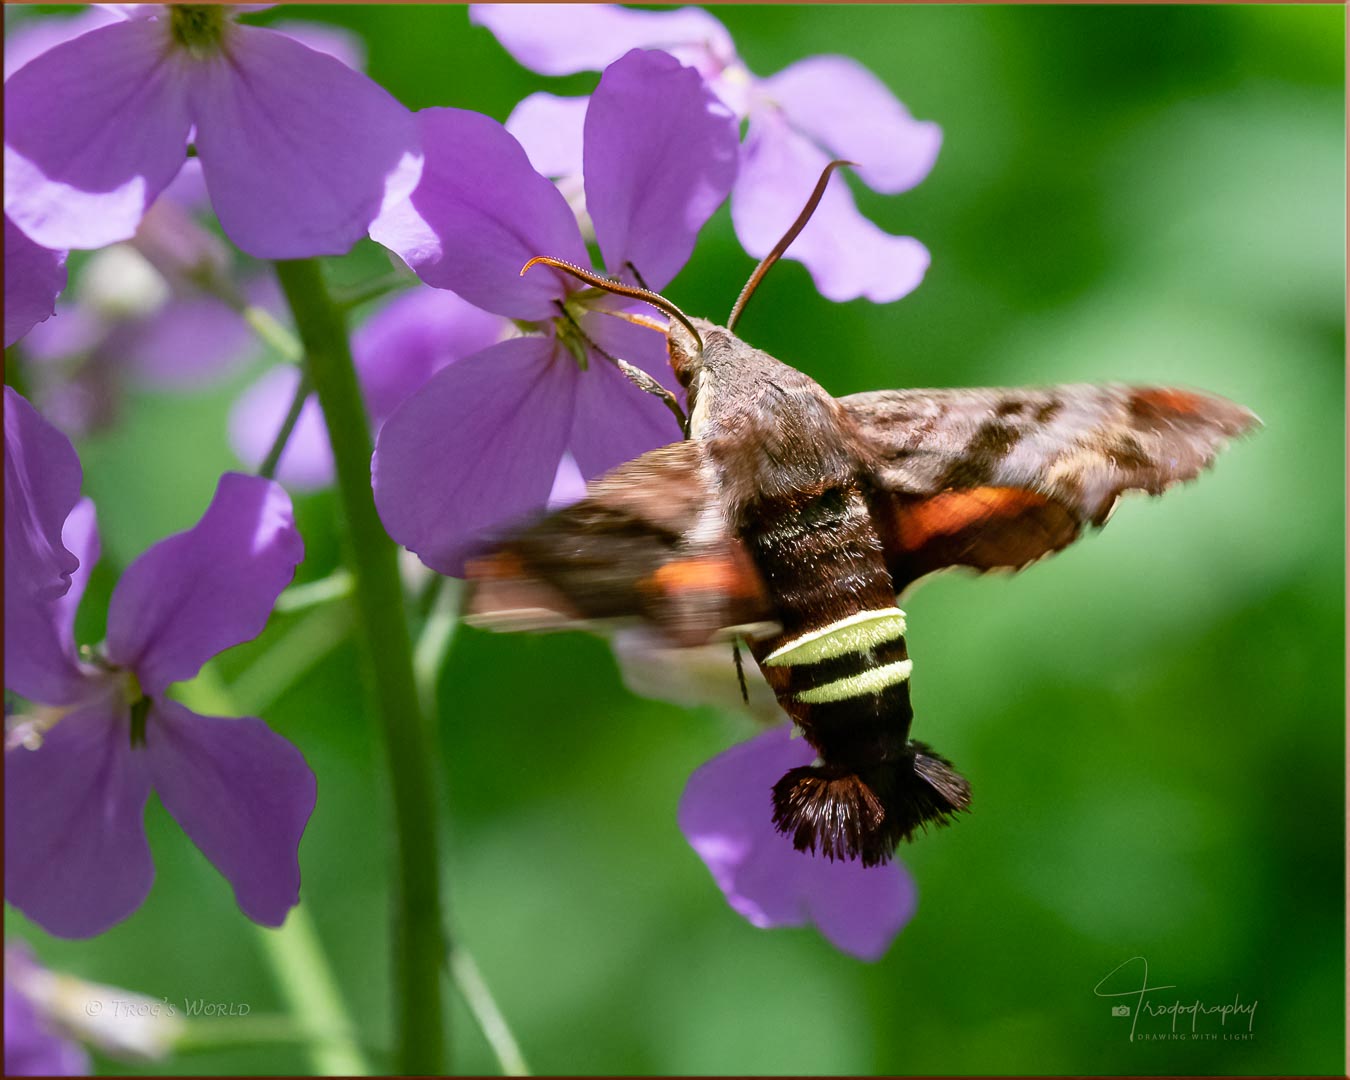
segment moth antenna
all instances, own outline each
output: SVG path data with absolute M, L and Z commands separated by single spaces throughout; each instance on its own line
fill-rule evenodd
M 671 301 L 652 291 L 606 278 L 567 261 L 545 256 L 537 256 L 528 261 L 520 271 L 520 277 L 537 264 L 544 264 L 568 273 L 586 283 L 607 292 L 646 302 L 681 322 L 694 338 L 701 352 L 703 348 L 702 338 L 690 319 Z
M 803 209 L 794 222 L 774 247 L 757 266 L 739 295 L 728 318 L 727 329 L 734 329 L 748 301 L 770 268 L 779 260 L 809 221 L 822 198 L 832 172 L 842 166 L 856 167 L 857 163 L 840 159 L 832 161 L 825 167 Z

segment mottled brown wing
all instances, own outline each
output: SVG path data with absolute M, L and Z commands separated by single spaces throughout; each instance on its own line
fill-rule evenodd
M 688 441 L 651 451 L 590 484 L 586 498 L 517 531 L 489 553 L 468 563 L 471 593 L 466 607 L 470 623 L 498 629 L 553 629 L 596 621 L 643 620 L 674 645 L 689 646 L 706 643 L 726 629 L 768 622 L 773 618 L 763 583 L 743 546 L 729 535 L 724 524 L 715 474 L 700 444 Z
M 1120 495 L 1134 489 L 1158 495 L 1172 484 L 1197 477 L 1229 440 L 1250 430 L 1260 422 L 1249 410 L 1217 396 L 1182 390 L 1111 385 L 1074 385 L 1039 389 L 968 389 L 888 391 L 855 395 L 839 401 L 876 453 L 874 510 L 898 590 L 927 573 L 953 565 L 980 570 L 1021 567 L 1074 541 L 1084 525 L 1104 525 Z

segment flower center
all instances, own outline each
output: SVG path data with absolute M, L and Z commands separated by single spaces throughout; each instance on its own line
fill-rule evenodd
M 578 299 L 579 294 L 575 294 L 562 304 L 560 315 L 553 320 L 556 338 L 570 353 L 581 371 L 587 371 L 589 364 L 589 351 L 591 343 L 580 326 L 579 317 L 586 309 L 586 305 Z
M 170 5 L 170 24 L 173 37 L 176 43 L 195 55 L 199 56 L 218 48 L 223 35 L 226 19 L 224 6 L 216 5 Z

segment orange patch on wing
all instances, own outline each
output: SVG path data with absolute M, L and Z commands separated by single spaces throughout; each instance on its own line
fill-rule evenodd
M 918 551 L 937 537 L 954 535 L 972 527 L 995 520 L 1016 518 L 1029 510 L 1041 508 L 1051 501 L 1044 496 L 1024 489 L 997 487 L 980 487 L 967 490 L 946 492 L 908 505 L 898 517 L 897 528 L 900 549 L 907 551 Z
M 1197 414 L 1205 410 L 1210 404 L 1207 399 L 1199 395 L 1180 390 L 1165 388 L 1150 388 L 1136 391 L 1131 398 L 1131 406 L 1136 410 L 1152 410 L 1183 415 Z
M 508 552 L 501 552 L 482 558 L 467 560 L 466 565 L 466 578 L 478 580 L 507 580 L 526 576 L 524 564 L 516 555 Z
M 666 594 L 678 594 L 690 592 L 711 592 L 732 596 L 754 596 L 759 592 L 754 581 L 748 579 L 733 559 L 700 557 L 675 560 L 662 565 L 641 583 L 646 586 Z

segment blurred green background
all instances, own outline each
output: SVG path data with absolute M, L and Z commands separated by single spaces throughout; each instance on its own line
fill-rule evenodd
M 881 963 L 867 965 L 835 952 L 812 930 L 759 932 L 731 912 L 675 825 L 675 806 L 690 771 L 753 729 L 744 717 L 644 701 L 625 690 L 606 644 L 590 637 L 458 634 L 438 688 L 449 842 L 443 867 L 453 932 L 474 954 L 535 1071 L 553 1073 L 1344 1073 L 1344 10 L 1333 7 L 717 7 L 752 70 L 765 75 L 813 52 L 845 52 L 872 67 L 918 117 L 941 123 L 946 139 L 933 174 L 911 194 L 882 198 L 853 183 L 861 207 L 884 228 L 920 237 L 934 256 L 925 284 L 896 305 L 825 302 L 796 263 L 774 271 L 741 324 L 744 336 L 842 394 L 876 388 L 1122 379 L 1208 388 L 1254 408 L 1266 429 L 1231 449 L 1199 484 L 1123 505 L 1106 531 L 1016 578 L 939 577 L 908 598 L 918 728 L 973 780 L 977 812 L 901 853 L 920 888 L 919 912 Z M 303 750 L 320 778 L 320 802 L 303 844 L 304 897 L 366 1042 L 388 1045 L 390 804 L 355 648 L 332 613 L 334 646 L 264 714 Z M 159 997 L 247 1002 L 256 1016 L 282 1008 L 258 939 L 221 880 L 152 799 L 148 819 L 159 877 L 147 904 L 126 923 L 90 942 L 56 941 L 7 911 L 6 924 L 55 968 Z M 99 504 L 106 553 L 80 621 L 94 641 L 117 569 L 155 539 L 196 519 L 230 456 L 224 416 L 249 375 L 203 397 L 138 394 L 115 429 L 80 442 L 88 490 Z M 586 93 L 595 76 L 546 81 L 522 69 L 458 7 L 314 7 L 260 15 L 333 21 L 364 35 L 371 74 L 411 107 L 457 104 L 501 118 L 534 89 Z M 1137 1042 L 1092 987 L 1133 955 L 1184 1000 L 1257 1002 L 1252 1041 Z M 722 318 L 751 268 L 721 211 L 669 294 L 688 311 Z M 298 663 L 317 623 L 288 616 L 222 660 L 222 673 L 261 697 L 268 665 Z M 301 1049 L 283 1045 L 200 1051 L 149 1067 L 149 1071 L 292 1072 L 310 1067 Z M 334 497 L 300 499 L 309 579 L 330 573 L 341 557 Z M 492 1073 L 496 1063 L 458 1001 L 451 1015 L 456 1069 Z

